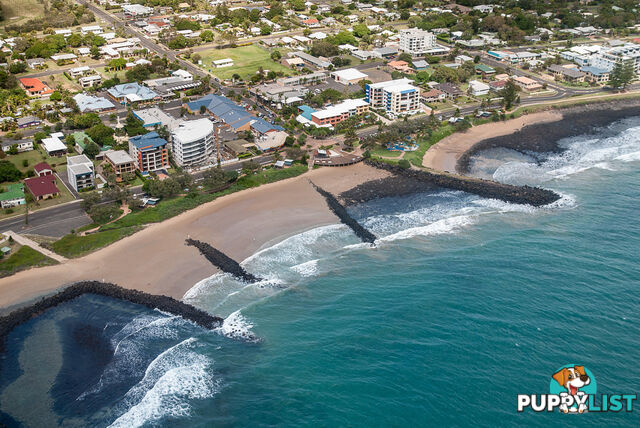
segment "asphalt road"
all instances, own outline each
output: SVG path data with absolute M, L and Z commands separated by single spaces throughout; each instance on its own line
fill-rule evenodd
M 61 237 L 69 233 L 73 230 L 91 223 L 91 220 L 86 213 L 82 210 L 80 201 L 76 201 L 71 203 L 33 212 L 29 214 L 29 224 L 25 226 L 25 216 L 23 215 L 4 220 L 0 220 L 0 232 L 11 230 L 18 233 L 35 234 L 54 237 Z

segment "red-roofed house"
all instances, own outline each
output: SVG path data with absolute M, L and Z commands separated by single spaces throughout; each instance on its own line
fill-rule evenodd
M 397 61 L 390 61 L 387 65 L 394 70 L 396 70 L 405 73 L 412 73 L 415 71 L 409 66 L 408 62 L 400 60 L 395 60 Z
M 303 20 L 302 23 L 308 27 L 313 28 L 313 27 L 317 27 L 320 25 L 318 19 L 314 18 L 308 18 L 310 19 Z
M 37 177 L 29 178 L 25 179 L 24 183 L 26 188 L 33 196 L 35 200 L 42 200 L 52 198 L 58 196 L 60 192 L 55 183 L 55 179 L 53 175 L 49 176 Z
M 51 167 L 48 163 L 44 162 L 40 162 L 42 163 L 39 163 L 34 166 L 34 170 L 37 176 L 40 177 L 47 176 L 51 176 L 53 175 L 53 171 Z
M 25 78 L 27 77 L 19 79 L 21 84 L 28 93 L 32 96 L 48 97 L 53 93 L 53 89 L 52 89 L 39 79 L 35 78 Z

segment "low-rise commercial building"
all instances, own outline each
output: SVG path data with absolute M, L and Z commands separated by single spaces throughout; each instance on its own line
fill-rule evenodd
M 331 76 L 335 81 L 347 86 L 358 84 L 361 81 L 368 78 L 368 75 L 354 68 L 347 68 L 349 69 L 338 70 L 330 73 Z

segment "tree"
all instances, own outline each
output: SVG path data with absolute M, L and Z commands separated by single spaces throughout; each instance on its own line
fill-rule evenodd
M 207 170 L 203 174 L 203 185 L 211 189 L 215 189 L 221 187 L 226 181 L 224 171 L 220 168 L 212 168 Z
M 280 51 L 276 50 L 274 50 L 270 55 L 272 60 L 277 62 L 278 61 L 282 58 Z
M 402 159 L 398 162 L 398 166 L 403 169 L 409 169 L 411 166 L 408 160 L 404 159 Z
M 212 42 L 214 39 L 214 35 L 213 31 L 209 30 L 204 30 L 200 35 L 201 39 L 205 42 Z
M 632 60 L 627 60 L 616 63 L 610 75 L 610 83 L 614 89 L 620 89 L 624 90 L 633 79 L 635 77 L 635 73 L 633 64 Z
M 100 146 L 111 145 L 116 144 L 113 138 L 114 130 L 107 126 L 102 123 L 100 123 L 86 130 L 86 132 L 89 137 Z
M 12 162 L 5 160 L 0 160 L 0 182 L 14 182 L 19 180 L 22 178 L 22 174 L 16 167 Z
M 311 50 L 311 54 L 315 56 L 332 57 L 338 55 L 338 48 L 334 44 L 324 41 L 318 41 L 312 44 Z
M 83 154 L 87 155 L 89 158 L 94 159 L 100 152 L 100 148 L 96 143 L 91 141 L 87 144 L 85 149 L 84 150 Z
M 503 99 L 503 104 L 507 110 L 511 109 L 518 96 L 518 87 L 511 79 L 506 82 L 504 89 L 499 93 Z
M 55 90 L 50 96 L 50 100 L 53 101 L 61 101 L 62 99 L 62 95 L 59 91 Z

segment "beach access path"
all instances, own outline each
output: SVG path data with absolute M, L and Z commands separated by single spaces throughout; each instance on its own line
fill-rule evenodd
M 0 280 L 0 307 L 5 308 L 29 301 L 52 292 L 65 285 L 82 280 L 96 280 L 109 282 L 154 294 L 166 295 L 179 299 L 194 285 L 218 271 L 195 249 L 185 245 L 185 239 L 189 237 L 207 242 L 240 262 L 263 247 L 274 244 L 287 237 L 315 227 L 339 222 L 320 195 L 310 186 L 309 179 L 334 194 L 338 194 L 366 181 L 387 177 L 389 173 L 360 163 L 346 167 L 317 169 L 296 177 L 224 196 L 161 223 L 151 224 L 140 231 L 98 251 L 77 259 L 70 259 L 58 265 L 26 270 Z

